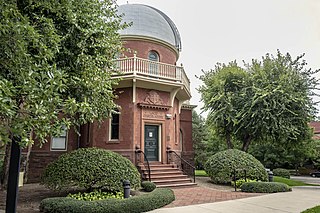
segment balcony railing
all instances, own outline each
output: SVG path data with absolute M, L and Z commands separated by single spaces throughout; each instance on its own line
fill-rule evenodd
M 152 61 L 134 56 L 134 57 L 123 58 L 121 59 L 117 59 L 116 64 L 116 69 L 121 72 L 121 76 L 131 75 L 138 76 L 143 76 L 148 78 L 159 79 L 175 83 L 181 83 L 185 86 L 186 90 L 190 93 L 190 81 L 187 76 L 182 66 L 178 66 L 157 62 Z

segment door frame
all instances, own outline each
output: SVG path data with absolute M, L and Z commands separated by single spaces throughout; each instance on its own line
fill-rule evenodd
M 161 162 L 161 146 L 160 142 L 161 136 L 161 125 L 147 124 L 144 125 L 144 131 L 146 128 L 146 126 L 151 126 L 156 127 L 157 131 L 157 134 L 158 136 L 156 140 L 157 140 L 157 153 L 158 151 L 157 155 L 158 153 L 157 158 L 159 158 L 155 161 L 152 162 L 157 162 L 157 161 Z M 146 136 L 144 133 L 144 147 L 145 145 L 145 140 Z M 145 148 L 144 151 L 145 153 Z
M 163 151 L 167 150 L 165 148 L 165 144 L 164 140 L 165 136 L 165 122 L 163 121 L 145 120 L 143 120 L 141 124 L 141 150 L 145 151 L 145 125 L 151 125 L 158 126 L 158 148 L 159 152 L 158 155 L 158 162 L 164 162 L 166 158 L 165 152 Z

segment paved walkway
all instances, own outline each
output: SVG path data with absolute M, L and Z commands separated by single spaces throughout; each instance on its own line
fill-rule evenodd
M 204 204 L 196 205 L 192 205 L 180 207 L 170 208 L 161 208 L 150 212 L 155 213 L 271 213 L 269 212 L 278 213 L 299 213 L 304 210 L 315 206 L 320 204 L 320 187 L 294 187 L 292 192 L 268 194 L 261 196 L 239 199 L 232 200 L 221 202 L 208 203 Z
M 179 188 L 173 189 L 176 199 L 175 201 L 165 207 L 174 207 L 190 205 L 208 203 L 223 201 L 238 199 L 256 196 L 263 195 L 263 194 L 254 193 L 250 193 L 236 192 L 229 190 L 224 190 L 224 191 L 203 187 L 191 187 L 187 188 Z

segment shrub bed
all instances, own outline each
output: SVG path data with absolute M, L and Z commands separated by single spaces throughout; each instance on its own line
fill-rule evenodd
M 234 149 L 230 149 L 225 151 L 219 152 L 209 158 L 205 165 L 205 170 L 208 175 L 214 183 L 221 183 L 223 184 L 230 183 L 233 175 L 234 170 L 238 171 L 236 175 L 236 179 L 244 179 L 245 175 L 244 170 L 246 170 L 246 176 L 248 179 L 255 180 L 267 181 L 268 178 L 267 173 L 263 165 L 255 158 L 251 155 L 242 151 Z
M 90 201 L 107 199 L 112 198 L 120 199 L 124 199 L 124 196 L 123 192 L 111 193 L 113 192 L 104 192 L 100 190 L 95 190 L 93 191 L 88 193 L 84 192 L 84 193 L 79 192 L 74 194 L 68 194 L 67 197 L 73 198 L 79 200 Z
M 148 192 L 152 192 L 156 187 L 156 184 L 152 182 L 148 181 L 144 181 L 141 183 L 141 187 L 142 187 L 144 191 Z
M 290 179 L 290 172 L 288 170 L 280 168 L 277 168 L 273 170 L 273 175 L 276 176 L 285 178 Z
M 248 179 L 244 180 L 246 179 L 240 179 L 236 180 L 236 182 L 232 181 L 231 184 L 234 188 L 235 184 L 236 184 L 236 187 L 239 188 L 241 187 L 243 183 L 248 182 L 256 182 L 256 180 L 252 180 Z
M 162 207 L 170 203 L 175 200 L 174 192 L 170 189 L 164 188 L 157 188 L 152 192 L 138 196 L 134 196 L 126 199 L 111 199 L 92 201 L 84 201 L 66 197 L 47 198 L 41 201 L 40 206 L 40 211 L 47 213 L 121 213 L 125 212 L 136 213 L 145 212 Z
M 247 183 L 243 183 L 241 187 L 241 191 L 245 192 L 260 193 L 269 193 L 284 192 L 291 191 L 291 189 L 287 184 L 274 182 L 245 182 Z
M 92 191 L 94 189 L 102 189 L 105 191 L 117 192 L 123 190 L 123 180 L 129 180 L 131 188 L 135 189 L 140 187 L 140 174 L 130 160 L 116 153 L 109 150 L 94 148 L 82 148 L 62 155 L 55 161 L 47 166 L 42 177 L 42 184 L 46 185 L 49 188 L 56 190 L 61 190 L 65 189 L 67 190 L 74 187 L 84 188 L 88 191 Z

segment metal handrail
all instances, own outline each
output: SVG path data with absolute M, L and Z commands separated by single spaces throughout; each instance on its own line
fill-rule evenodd
M 148 169 L 147 167 L 148 173 L 149 181 L 151 181 L 151 174 L 150 165 L 147 157 L 144 152 L 140 149 L 139 149 L 134 152 L 138 153 L 142 153 L 144 156 L 145 161 L 146 159 L 147 165 Z
M 173 150 L 167 150 L 168 153 L 173 153 L 182 161 L 192 168 L 193 172 L 193 178 L 195 184 L 195 170 L 196 168 L 191 164 L 180 156 Z M 183 167 L 181 162 L 181 167 L 183 171 Z

